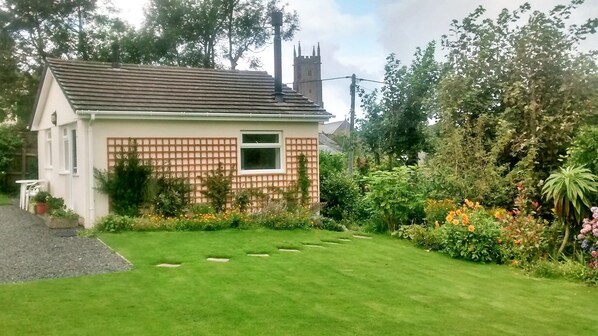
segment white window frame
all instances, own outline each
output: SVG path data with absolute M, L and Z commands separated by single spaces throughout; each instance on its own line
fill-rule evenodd
M 77 132 L 76 127 L 70 126 L 65 126 L 60 128 L 61 139 L 60 148 L 60 159 L 62 167 L 62 174 L 67 174 L 71 173 L 74 175 L 78 175 L 78 163 L 79 159 L 77 153 Z M 74 158 L 78 158 L 75 162 Z
M 285 155 L 283 145 L 282 147 L 283 140 L 283 136 L 282 131 L 255 131 L 241 131 L 239 151 L 239 173 L 242 174 L 252 175 L 259 174 L 275 174 L 284 173 L 284 165 L 285 161 L 284 159 Z M 279 150 L 279 168 L 271 169 L 266 169 L 246 170 L 242 169 L 243 155 L 243 148 L 273 148 Z M 243 143 L 243 136 L 248 134 L 274 134 L 278 136 L 278 143 Z
M 52 129 L 47 129 L 46 132 L 45 142 L 45 146 L 46 154 L 45 152 L 46 160 L 46 168 L 51 169 L 53 166 L 52 144 Z
M 65 174 L 66 173 L 70 172 L 70 146 L 69 142 L 70 136 L 69 128 L 67 127 L 62 127 L 61 130 L 61 160 L 62 170 Z

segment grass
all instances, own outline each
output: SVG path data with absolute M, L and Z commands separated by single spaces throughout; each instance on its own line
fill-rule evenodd
M 598 289 L 560 280 L 529 278 L 506 266 L 476 264 L 452 259 L 440 254 L 426 252 L 407 243 L 382 236 L 345 242 L 337 238 L 353 238 L 347 233 L 300 231 L 231 231 L 218 232 L 168 233 L 130 233 L 102 235 L 102 239 L 132 261 L 135 267 L 128 272 L 0 286 L 0 329 L 4 334 L 26 335 L 333 335 L 595 335 L 598 327 Z M 209 255 L 231 258 L 229 263 L 212 263 L 205 260 Z M 182 263 L 180 268 L 163 269 L 154 267 L 159 263 Z M 277 247 L 294 247 L 302 252 L 279 252 Z M 249 257 L 245 254 L 258 252 L 272 255 L 264 258 Z M 326 248 L 309 248 L 304 244 L 320 244 Z M 324 240 L 338 242 L 338 245 L 325 244 Z
M 0 205 L 8 205 L 12 204 L 11 201 L 11 200 L 7 195 L 0 193 Z

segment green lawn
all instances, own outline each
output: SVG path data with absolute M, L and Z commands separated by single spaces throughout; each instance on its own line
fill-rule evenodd
M 103 235 L 102 239 L 132 261 L 136 268 L 129 272 L 0 286 L 0 334 L 9 335 L 419 335 L 595 335 L 598 328 L 598 289 L 566 281 L 528 278 L 516 270 L 504 266 L 475 264 L 451 259 L 441 254 L 424 252 L 405 242 L 375 235 L 371 240 L 356 239 L 347 233 L 300 231 L 234 231 L 175 233 L 130 233 Z M 169 269 L 155 268 L 155 263 L 183 263 L 180 268 Z M 206 262 L 205 257 L 230 257 L 230 263 Z M 350 236 L 351 241 L 333 245 L 322 241 Z M 279 252 L 276 247 L 299 247 L 302 253 Z M 273 254 L 268 258 L 248 257 L 247 252 Z M 322 243 L 326 248 L 306 247 L 302 243 Z

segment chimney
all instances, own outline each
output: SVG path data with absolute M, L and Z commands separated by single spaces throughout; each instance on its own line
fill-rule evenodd
M 274 88 L 274 94 L 276 102 L 283 102 L 284 98 L 282 90 L 282 80 L 281 41 L 281 28 L 283 20 L 282 12 L 276 11 L 271 14 L 271 23 L 274 28 L 275 32 L 274 37 L 274 81 L 275 79 Z
M 112 45 L 112 68 L 120 68 L 121 66 L 120 59 L 120 55 L 119 44 L 116 42 L 115 41 Z

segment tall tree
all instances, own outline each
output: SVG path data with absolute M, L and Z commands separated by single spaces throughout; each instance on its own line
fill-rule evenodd
M 275 10 L 284 10 L 285 28 L 283 38 L 290 39 L 298 28 L 297 12 L 290 12 L 277 0 L 151 0 L 146 10 L 145 23 L 143 29 L 144 39 L 150 43 L 151 49 L 146 63 L 162 63 L 183 66 L 199 66 L 211 68 L 222 66 L 221 60 L 223 56 L 230 64 L 230 68 L 235 70 L 240 60 L 247 57 L 248 52 L 264 47 L 271 39 L 273 32 L 269 23 L 270 13 Z M 254 65 L 260 64 L 252 57 L 249 62 Z

